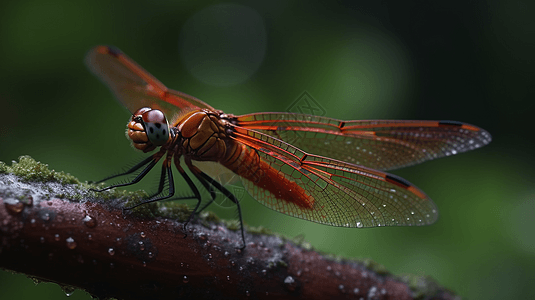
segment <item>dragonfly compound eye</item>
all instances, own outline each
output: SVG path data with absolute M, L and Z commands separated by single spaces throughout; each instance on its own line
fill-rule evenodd
M 160 146 L 164 144 L 168 141 L 169 137 L 169 126 L 166 118 L 163 112 L 156 109 L 151 109 L 153 110 L 148 110 L 142 113 L 142 118 L 146 132 L 148 138 L 150 142 L 156 146 Z

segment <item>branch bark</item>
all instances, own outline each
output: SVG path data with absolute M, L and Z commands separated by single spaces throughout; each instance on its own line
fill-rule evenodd
M 204 298 L 231 299 L 241 298 L 322 299 L 457 299 L 455 295 L 427 278 L 394 276 L 373 264 L 332 258 L 274 235 L 246 233 L 247 248 L 241 251 L 234 248 L 241 243 L 240 235 L 212 217 L 199 218 L 189 225 L 186 239 L 180 222 L 164 217 L 143 217 L 136 213 L 124 212 L 121 208 L 127 196 L 105 200 L 98 198 L 83 185 L 52 182 L 28 182 L 12 174 L 0 174 L 0 267 L 22 273 L 35 278 L 81 289 L 99 298 L 138 299 Z

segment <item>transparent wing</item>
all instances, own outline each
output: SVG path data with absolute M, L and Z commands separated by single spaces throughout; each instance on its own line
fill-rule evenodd
M 289 188 L 276 195 L 268 190 L 264 180 L 252 180 L 242 177 L 244 186 L 254 199 L 272 209 L 302 219 L 333 226 L 358 227 L 427 225 L 436 221 L 438 214 L 436 207 L 432 200 L 415 186 L 397 176 L 344 162 L 306 153 L 293 146 L 265 134 L 244 128 L 237 127 L 233 137 L 236 141 L 244 144 L 258 156 L 257 174 L 270 177 L 269 182 L 277 181 Z M 286 191 L 293 193 L 292 199 L 285 195 Z
M 180 92 L 169 89 L 149 73 L 118 49 L 108 46 L 97 46 L 88 52 L 85 61 L 90 70 L 102 80 L 110 89 L 119 101 L 133 113 L 140 108 L 145 107 L 149 107 L 162 110 L 169 118 L 183 111 L 192 110 L 202 108 L 213 109 L 211 106 L 196 98 Z
M 239 176 L 224 166 L 219 163 L 211 161 L 192 161 L 193 165 L 198 167 L 205 173 L 213 179 L 218 181 L 221 185 L 225 186 L 234 184 L 240 182 L 240 176 Z
M 344 121 L 323 117 L 302 114 L 284 113 L 256 113 L 238 116 L 236 125 L 241 127 L 258 131 L 291 144 L 306 152 L 333 158 L 339 160 L 380 170 L 390 170 L 420 163 L 429 160 L 459 153 L 478 148 L 487 144 L 492 140 L 488 132 L 478 127 L 464 123 L 452 121 L 422 121 L 388 120 Z

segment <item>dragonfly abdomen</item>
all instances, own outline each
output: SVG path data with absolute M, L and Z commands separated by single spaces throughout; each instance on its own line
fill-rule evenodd
M 257 189 L 254 191 L 248 190 L 252 193 L 271 193 L 268 197 L 262 194 L 261 198 L 276 198 L 272 201 L 280 201 L 294 204 L 302 209 L 313 209 L 314 204 L 314 200 L 308 195 L 304 189 L 282 172 L 274 168 L 268 163 L 260 158 L 258 153 L 254 150 L 242 144 L 236 143 L 227 154 L 227 158 L 220 163 L 240 176 L 254 184 Z M 257 199 L 256 195 L 251 195 Z M 284 203 L 279 204 L 284 205 Z

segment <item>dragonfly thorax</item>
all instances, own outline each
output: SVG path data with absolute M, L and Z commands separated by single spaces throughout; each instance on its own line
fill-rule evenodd
M 147 152 L 154 150 L 156 147 L 164 145 L 171 137 L 168 123 L 164 113 L 157 109 L 152 109 L 148 107 L 144 107 L 137 110 L 132 116 L 127 126 L 127 136 L 132 141 L 134 148 Z
M 226 120 L 220 118 L 220 113 L 213 111 L 200 110 L 194 111 L 182 117 L 176 125 L 177 129 L 177 135 L 181 136 L 179 142 L 182 146 L 182 152 L 193 159 L 198 160 L 219 161 L 226 156 L 228 148 L 232 147 L 232 143 L 228 138 L 226 132 Z

